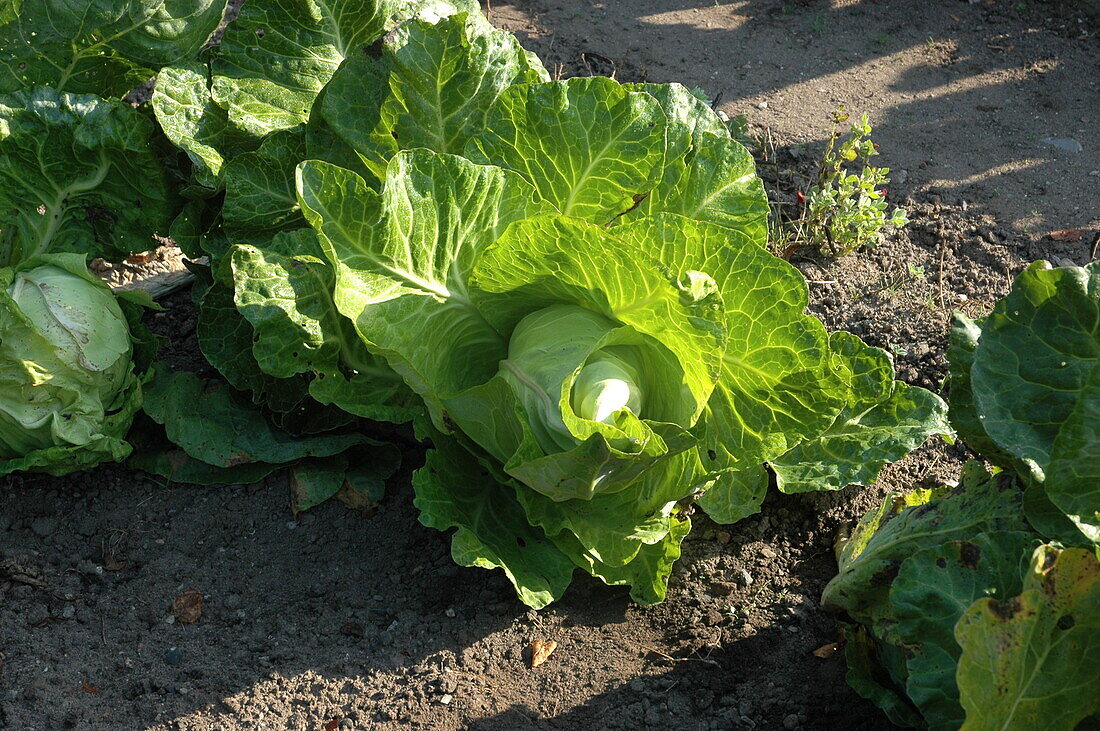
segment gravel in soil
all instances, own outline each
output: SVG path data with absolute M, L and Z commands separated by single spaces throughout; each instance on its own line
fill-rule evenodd
M 334 502 L 293 518 L 286 478 L 278 473 L 257 486 L 214 488 L 162 484 L 116 465 L 64 478 L 6 477 L 0 513 L 0 727 L 16 729 L 476 728 L 879 729 L 888 725 L 880 713 L 846 686 L 842 652 L 828 653 L 837 631 L 817 602 L 834 569 L 834 536 L 889 491 L 936 485 L 952 478 L 967 455 L 964 447 L 932 443 L 890 468 L 873 488 L 768 498 L 761 514 L 729 528 L 698 517 L 664 604 L 646 609 L 632 604 L 623 592 L 580 576 L 562 601 L 539 613 L 525 611 L 500 573 L 457 568 L 449 557 L 449 537 L 418 525 L 407 474 L 423 456 L 413 450 L 381 507 L 366 516 Z M 1034 258 L 1084 264 L 1099 225 L 1093 199 L 1100 174 L 1100 129 L 1087 117 L 1100 107 L 1099 83 L 1079 70 L 1097 67 L 1096 25 L 1087 3 L 943 3 L 915 16 L 906 2 L 723 2 L 713 4 L 640 0 L 631 3 L 541 2 L 494 4 L 492 21 L 515 32 L 561 74 L 617 73 L 620 78 L 678 81 L 723 95 L 718 107 L 768 127 L 777 142 L 779 164 L 805 171 L 821 147 L 836 103 L 871 113 L 884 164 L 895 169 L 892 194 L 914 221 L 872 250 L 835 260 L 801 249 L 792 259 L 811 282 L 811 308 L 831 329 L 846 328 L 896 355 L 899 379 L 940 390 L 949 313 L 954 307 L 979 316 L 1007 291 L 1013 276 Z M 180 367 L 202 367 L 193 339 L 195 313 L 185 294 L 176 294 L 150 324 L 170 338 L 168 358 Z M 532 670 L 525 651 L 536 640 L 555 640 L 556 652 Z M 1072 226 L 1087 230 L 1081 242 L 1055 242 L 1043 234 Z M 1046 136 L 1077 139 L 1083 152 L 1067 152 L 1039 141 Z

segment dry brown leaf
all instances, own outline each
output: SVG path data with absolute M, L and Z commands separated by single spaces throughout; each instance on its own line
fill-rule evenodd
M 325 723 L 323 728 L 327 731 L 335 731 L 338 727 L 340 723 L 341 719 L 337 718 L 329 720 Z
M 833 642 L 822 646 L 812 651 L 812 654 L 817 657 L 823 659 L 829 659 L 839 648 L 839 643 Z
M 173 601 L 173 610 L 178 622 L 187 624 L 196 622 L 201 616 L 203 604 L 203 597 L 202 593 L 190 587 L 186 592 L 176 597 Z
M 1073 243 L 1078 242 L 1084 237 L 1085 232 L 1080 229 L 1073 228 L 1054 231 L 1048 234 L 1048 237 L 1056 241 Z
M 531 643 L 528 649 L 530 657 L 530 667 L 533 669 L 546 662 L 549 657 L 554 653 L 557 648 L 557 642 L 553 640 L 536 640 Z

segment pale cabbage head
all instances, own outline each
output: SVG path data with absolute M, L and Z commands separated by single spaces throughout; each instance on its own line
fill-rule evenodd
M 501 363 L 501 375 L 512 387 L 528 414 L 528 426 L 546 453 L 565 451 L 577 446 L 589 434 L 600 431 L 613 437 L 621 430 L 624 440 L 637 431 L 628 426 L 646 417 L 647 385 L 643 376 L 647 345 L 628 328 L 604 316 L 575 305 L 555 305 L 532 312 L 519 322 L 509 338 L 508 358 Z M 610 431 L 595 425 L 613 427 Z
M 6 288 L 0 320 L 0 459 L 18 459 L 38 450 L 73 447 L 98 449 L 111 441 L 108 451 L 113 453 L 122 434 L 109 433 L 130 425 L 127 418 L 121 426 L 115 416 L 127 409 L 136 380 L 133 371 L 131 333 L 125 317 L 111 290 L 90 276 L 83 276 L 61 262 L 42 264 L 18 271 L 6 270 Z

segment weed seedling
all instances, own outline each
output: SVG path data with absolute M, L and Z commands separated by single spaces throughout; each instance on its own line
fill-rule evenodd
M 866 114 L 853 124 L 847 137 L 840 141 L 839 125 L 850 118 L 841 108 L 834 117 L 834 129 L 825 151 L 817 180 L 805 200 L 805 212 L 799 228 L 804 232 L 807 243 L 823 249 L 827 247 L 834 254 L 843 255 L 877 243 L 882 230 L 887 226 L 901 227 L 909 223 L 905 212 L 898 207 L 888 214 L 886 198 L 889 168 L 872 167 L 868 161 L 879 153 L 870 137 L 872 130 Z

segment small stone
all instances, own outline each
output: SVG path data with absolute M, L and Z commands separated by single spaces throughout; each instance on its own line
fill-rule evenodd
M 1083 147 L 1080 142 L 1073 138 L 1062 138 L 1046 137 L 1041 139 L 1042 143 L 1049 145 L 1065 152 L 1076 154 L 1083 151 Z
M 44 676 L 38 675 L 29 682 L 23 689 L 23 696 L 28 699 L 36 699 L 48 689 L 48 681 Z
M 75 618 L 76 614 L 76 609 L 72 604 L 68 604 L 62 609 L 61 615 L 63 619 L 71 619 Z
M 176 648 L 170 648 L 165 654 L 164 658 L 166 663 L 173 666 L 181 664 L 182 659 L 182 652 Z
M 453 695 L 448 693 L 440 697 L 439 702 L 443 705 L 449 705 L 453 700 Z
M 57 530 L 58 522 L 55 518 L 45 517 L 41 517 L 32 521 L 31 526 L 32 531 L 41 538 L 46 538 L 51 535 Z
M 95 520 L 90 517 L 86 516 L 77 523 L 77 533 L 85 537 L 90 537 L 96 534 L 97 530 L 97 526 Z
M 298 526 L 298 524 L 294 521 L 290 521 L 286 523 L 286 528 L 289 530 L 295 530 Z
M 756 105 L 758 109 L 763 110 L 768 108 L 768 103 L 767 101 L 763 101 Z
M 447 608 L 444 613 L 446 617 L 451 618 L 456 618 L 456 610 L 453 608 Z
M 753 577 L 749 571 L 743 568 L 735 571 L 735 578 L 738 583 L 746 587 L 751 585 L 754 581 Z
M 795 714 L 789 714 L 783 719 L 783 727 L 789 731 L 798 728 L 800 725 L 799 717 Z
M 710 594 L 719 597 L 727 597 L 734 593 L 736 587 L 734 584 L 726 582 L 714 582 L 710 588 Z
M 724 531 L 717 531 L 715 534 L 716 539 L 719 543 L 724 545 L 729 543 L 732 539 L 731 533 Z

